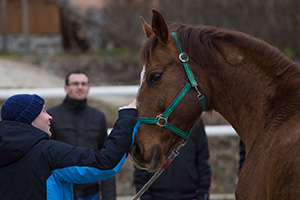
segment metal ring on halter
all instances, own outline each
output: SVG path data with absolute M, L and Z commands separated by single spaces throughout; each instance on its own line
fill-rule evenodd
M 183 52 L 179 54 L 179 59 L 183 62 L 188 62 L 189 58 L 185 52 Z
M 156 116 L 157 120 L 156 124 L 161 127 L 164 127 L 164 124 L 167 123 L 167 118 L 163 117 L 162 114 L 158 114 L 160 115 Z M 163 123 L 160 123 L 161 120 Z

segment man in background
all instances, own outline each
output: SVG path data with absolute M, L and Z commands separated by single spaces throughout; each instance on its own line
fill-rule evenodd
M 66 76 L 64 89 L 67 95 L 66 96 L 62 103 L 48 110 L 48 112 L 53 118 L 51 125 L 52 138 L 56 140 L 76 146 L 90 147 L 98 151 L 103 145 L 107 136 L 107 129 L 105 116 L 101 111 L 87 105 L 87 97 L 89 92 L 90 86 L 88 74 L 83 71 L 76 70 L 71 72 Z M 86 184 L 74 184 L 74 199 L 77 200 L 116 200 L 116 192 L 115 179 L 112 178 L 104 181 Z M 101 191 L 101 197 L 100 199 L 99 190 Z

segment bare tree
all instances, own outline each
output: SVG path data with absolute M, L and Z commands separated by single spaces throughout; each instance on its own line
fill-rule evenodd
M 162 11 L 167 19 L 171 21 L 177 21 L 188 24 L 202 24 L 228 28 L 238 30 L 263 39 L 282 50 L 287 55 L 292 58 L 300 60 L 300 38 L 298 37 L 300 33 L 300 1 L 296 0 L 246 0 L 242 1 L 238 0 L 187 0 L 183 1 L 179 0 L 165 0 L 159 2 L 158 8 Z
M 108 0 L 104 0 L 105 4 L 104 8 L 101 12 L 105 26 L 111 31 L 118 33 L 114 35 L 114 38 L 109 38 L 109 32 L 107 35 L 106 30 L 103 30 L 104 35 L 102 36 L 108 40 L 112 39 L 117 45 L 125 45 L 132 49 L 139 49 L 141 43 L 144 39 L 143 31 L 140 22 L 140 16 L 148 15 L 150 18 L 151 10 L 153 3 L 151 0 L 113 0 L 115 1 Z
M 6 10 L 7 8 L 7 4 L 6 0 L 2 0 L 1 3 L 1 13 L 2 13 L 1 17 L 2 21 L 1 19 L 2 39 L 2 51 L 5 53 L 7 50 L 7 14 Z
M 139 17 L 142 16 L 150 23 L 151 11 L 154 7 L 162 12 L 169 23 L 176 21 L 188 24 L 195 25 L 202 24 L 228 28 L 238 30 L 263 39 L 282 50 L 285 53 L 292 58 L 300 60 L 300 1 L 296 0 L 246 0 L 242 1 L 238 0 L 177 0 L 113 0 L 104 0 L 104 7 L 102 10 L 92 11 L 88 14 L 79 14 L 86 26 L 97 27 L 102 44 L 110 42 L 117 46 L 124 46 L 136 52 L 140 47 L 145 38 L 140 23 Z M 99 20 L 93 19 L 92 15 L 97 12 Z M 58 0 L 48 0 L 52 2 Z

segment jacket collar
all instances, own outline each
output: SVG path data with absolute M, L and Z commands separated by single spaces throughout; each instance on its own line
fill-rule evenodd
M 72 99 L 67 95 L 63 102 L 63 105 L 67 107 L 68 108 L 75 110 L 82 110 L 86 108 L 87 106 L 87 99 L 85 99 L 82 101 Z

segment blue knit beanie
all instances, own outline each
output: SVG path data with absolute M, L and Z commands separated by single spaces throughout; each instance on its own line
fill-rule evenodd
M 41 112 L 43 108 L 44 104 L 44 99 L 37 95 L 21 94 L 17 94 L 19 95 L 14 95 L 8 98 L 4 103 L 1 109 L 1 118 L 3 122 L 5 120 L 12 121 L 25 123 L 30 125 Z

